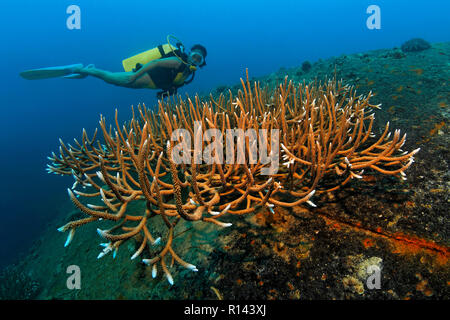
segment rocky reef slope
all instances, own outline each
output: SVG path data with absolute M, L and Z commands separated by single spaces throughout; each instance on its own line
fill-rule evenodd
M 123 246 L 115 259 L 109 256 L 96 260 L 101 248 L 94 244 L 102 242 L 93 226 L 88 226 L 78 233 L 69 248 L 63 248 L 65 236 L 55 230 L 78 214 L 68 201 L 59 208 L 68 214 L 51 223 L 49 229 L 35 245 L 19 267 L 27 276 L 40 284 L 39 299 L 246 299 L 450 299 L 449 285 L 450 225 L 448 212 L 449 198 L 449 142 L 448 119 L 449 115 L 450 43 L 438 43 L 423 51 L 406 53 L 397 48 L 342 56 L 279 71 L 257 80 L 268 85 L 277 85 L 286 76 L 295 81 L 312 81 L 334 76 L 356 86 L 359 93 L 375 92 L 373 103 L 382 103 L 382 109 L 377 111 L 375 132 L 380 134 L 386 122 L 408 134 L 405 150 L 422 149 L 415 157 L 416 162 L 407 171 L 407 181 L 372 174 L 363 181 L 354 181 L 343 189 L 313 199 L 317 207 L 296 207 L 291 210 L 277 208 L 274 214 L 264 210 L 247 217 L 234 217 L 233 228 L 222 229 L 215 226 L 201 227 L 195 224 L 185 223 L 186 232 L 175 239 L 181 255 L 200 269 L 195 273 L 179 268 L 173 273 L 175 282 L 172 287 L 160 273 L 154 280 L 150 269 L 138 261 L 130 261 L 130 257 L 136 250 L 136 244 L 130 242 Z M 78 265 L 81 270 L 81 290 L 69 290 L 66 285 L 67 275 L 66 270 L 69 265 Z M 367 286 L 368 266 L 376 266 L 380 271 L 380 289 L 371 289 Z M 219 94 L 229 89 L 223 85 L 212 93 Z M 229 88 L 237 91 L 240 85 Z

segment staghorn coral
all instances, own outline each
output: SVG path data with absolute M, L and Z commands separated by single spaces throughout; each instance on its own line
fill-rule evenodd
M 305 203 L 315 206 L 311 199 L 314 194 L 336 190 L 354 178 L 362 178 L 365 169 L 369 169 L 406 179 L 404 171 L 410 166 L 417 151 L 404 152 L 400 149 L 407 137 L 396 130 L 391 138 L 388 123 L 378 140 L 372 133 L 374 118 L 373 109 L 380 107 L 370 104 L 371 93 L 357 96 L 354 88 L 335 80 L 307 85 L 286 80 L 272 91 L 256 82 L 251 85 L 247 76 L 247 81 L 241 79 L 242 89 L 234 97 L 232 92 L 203 102 L 200 98 L 183 100 L 159 101 L 157 110 L 151 111 L 140 105 L 129 122 L 119 126 L 116 109 L 115 128 L 106 125 L 105 117 L 101 116 L 100 123 L 103 140 L 96 139 L 97 129 L 90 140 L 84 128 L 81 141 L 75 140 L 75 146 L 67 145 L 62 141 L 58 155 L 52 154 L 47 172 L 73 176 L 75 183 L 68 192 L 73 204 L 87 216 L 66 224 L 58 230 L 69 233 L 65 246 L 72 241 L 76 229 L 85 224 L 101 220 L 115 221 L 115 226 L 108 230 L 97 229 L 100 236 L 107 240 L 99 258 L 110 252 L 116 253 L 120 245 L 140 234 L 142 241 L 132 259 L 136 258 L 153 245 L 162 241 L 162 249 L 155 254 L 148 250 L 150 257 L 141 260 L 152 267 L 152 273 L 155 277 L 159 265 L 172 285 L 173 279 L 166 263 L 168 256 L 185 268 L 197 271 L 196 267 L 179 257 L 172 246 L 175 228 L 181 219 L 215 224 L 224 227 L 232 226 L 226 220 L 226 215 L 244 215 L 263 208 L 273 212 L 273 206 L 292 207 Z M 202 138 L 202 132 L 213 128 L 223 135 L 231 128 L 256 130 L 258 145 L 265 144 L 270 158 L 278 163 L 277 155 L 281 152 L 283 163 L 268 175 L 262 172 L 269 167 L 267 161 L 252 159 L 251 151 L 257 140 L 251 143 L 248 136 L 237 136 L 238 143 L 218 144 L 211 153 L 214 161 L 206 164 L 195 160 L 211 147 Z M 228 147 L 235 153 L 243 152 L 245 158 L 239 163 L 220 162 L 219 155 Z M 152 237 L 154 219 L 162 219 L 167 229 L 164 239 Z M 146 210 L 142 212 L 128 212 L 127 207 L 133 201 L 146 201 Z M 187 148 L 181 154 L 187 162 L 176 164 L 171 153 L 181 145 Z M 83 204 L 78 197 L 89 199 L 96 198 L 103 200 L 103 205 Z M 186 129 L 178 138 L 178 146 L 171 138 L 177 129 Z M 201 143 L 192 148 L 188 135 Z M 88 189 L 84 192 L 75 190 L 78 185 Z M 279 144 L 272 144 L 279 137 Z

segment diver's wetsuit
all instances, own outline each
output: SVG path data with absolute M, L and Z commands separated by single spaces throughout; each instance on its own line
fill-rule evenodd
M 177 93 L 177 88 L 189 83 L 193 80 L 193 73 L 190 69 L 185 63 L 181 63 L 178 68 L 156 67 L 151 69 L 147 73 L 155 85 L 163 91 L 157 93 L 159 99 L 163 95 L 172 95 Z M 175 79 L 179 73 L 183 73 L 184 80 L 192 73 L 192 78 L 179 85 L 175 85 L 174 82 Z M 135 72 L 142 68 L 142 65 L 138 63 L 133 71 Z
M 164 91 L 168 91 L 170 95 L 176 93 L 176 88 L 173 84 L 176 77 L 180 70 L 160 67 L 157 67 L 147 72 L 150 77 L 156 86 Z M 184 64 L 182 64 L 182 68 L 186 68 Z

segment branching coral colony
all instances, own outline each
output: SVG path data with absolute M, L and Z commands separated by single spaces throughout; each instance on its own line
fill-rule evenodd
M 159 265 L 171 285 L 174 281 L 165 262 L 168 258 L 193 271 L 197 271 L 196 267 L 179 257 L 172 246 L 175 228 L 180 219 L 210 223 L 225 227 L 232 226 L 226 222 L 226 216 L 248 214 L 264 208 L 273 213 L 273 206 L 292 207 L 305 203 L 314 206 L 311 197 L 315 194 L 336 190 L 354 178 L 361 178 L 366 168 L 405 179 L 405 171 L 411 164 L 418 149 L 406 153 L 400 149 L 405 141 L 406 133 L 402 137 L 397 129 L 391 137 L 388 123 L 378 140 L 371 132 L 374 119 L 373 109 L 379 107 L 369 103 L 372 94 L 357 97 L 354 88 L 332 79 L 325 83 L 301 84 L 296 85 L 287 79 L 274 90 L 261 88 L 259 83 L 250 84 L 247 74 L 247 82 L 241 79 L 242 89 L 234 97 L 231 92 L 214 99 L 211 95 L 209 101 L 202 101 L 198 98 L 168 102 L 160 101 L 157 112 L 138 106 L 138 117 L 134 112 L 131 120 L 120 127 L 116 109 L 115 128 L 106 125 L 105 118 L 101 116 L 100 127 L 103 134 L 103 141 L 96 139 L 97 129 L 90 140 L 84 128 L 81 141 L 75 140 L 75 147 L 60 141 L 59 156 L 53 153 L 47 170 L 51 173 L 74 176 L 75 183 L 68 193 L 75 206 L 85 214 L 85 218 L 67 223 L 58 230 L 69 233 L 65 246 L 70 243 L 77 228 L 85 224 L 102 220 L 116 222 L 110 230 L 97 229 L 100 236 L 107 240 L 99 258 L 110 252 L 115 256 L 120 245 L 140 234 L 142 241 L 131 259 L 138 257 L 145 249 L 161 242 L 161 249 L 142 262 L 152 267 L 154 278 Z M 184 127 L 194 138 L 209 129 L 218 129 L 223 135 L 227 129 L 236 128 L 244 130 L 252 128 L 258 133 L 259 142 L 267 142 L 267 153 L 272 156 L 281 152 L 282 162 L 277 170 L 269 175 L 261 173 L 268 163 L 249 161 L 251 145 L 245 144 L 245 159 L 239 163 L 197 163 L 193 160 L 198 153 L 191 146 L 186 154 L 191 163 L 176 164 L 170 155 L 175 145 L 171 138 L 173 131 Z M 152 236 L 155 219 L 162 219 L 167 229 L 163 239 Z M 134 201 L 145 201 L 146 209 L 141 212 L 127 212 L 127 207 Z M 102 199 L 102 205 L 82 204 L 79 197 Z M 270 143 L 275 138 L 273 129 L 279 129 L 279 145 Z M 200 145 L 202 152 L 208 147 L 205 140 Z M 267 129 L 268 135 L 259 134 L 259 129 Z M 77 186 L 88 188 L 83 192 L 76 190 Z M 237 145 L 232 145 L 233 151 L 239 151 Z

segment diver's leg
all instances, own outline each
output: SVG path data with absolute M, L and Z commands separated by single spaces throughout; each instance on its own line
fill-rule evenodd
M 133 87 L 133 81 L 131 72 L 112 72 L 96 68 L 93 64 L 82 68 L 74 72 L 83 76 L 87 76 L 88 75 L 96 77 L 105 81 L 105 82 L 119 86 L 129 87 Z

